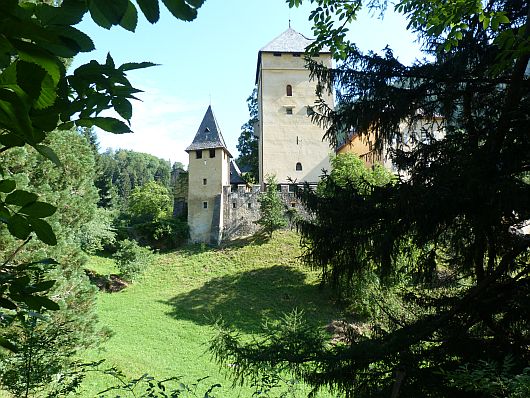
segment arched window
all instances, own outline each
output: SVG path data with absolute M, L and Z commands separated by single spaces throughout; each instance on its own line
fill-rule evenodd
M 291 85 L 287 85 L 286 88 L 286 95 L 288 96 L 292 96 L 292 87 Z
M 302 164 L 299 162 L 297 162 L 296 165 L 296 171 L 302 171 Z

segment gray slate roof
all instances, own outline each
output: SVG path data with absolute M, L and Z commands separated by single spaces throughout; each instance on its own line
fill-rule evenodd
M 298 52 L 302 53 L 305 52 L 305 48 L 314 41 L 297 32 L 293 29 L 289 28 L 270 42 L 263 47 L 259 52 Z
M 242 184 L 246 184 L 246 182 L 241 176 L 241 172 L 238 167 L 235 161 L 233 159 L 230 163 L 230 184 L 238 184 L 236 185 Z
M 204 116 L 199 128 L 191 145 L 186 148 L 187 152 L 194 150 L 206 149 L 223 148 L 227 151 L 230 157 L 232 157 L 228 150 L 213 112 L 211 106 L 209 106 Z
M 289 28 L 259 50 L 258 55 L 256 77 L 256 84 L 258 79 L 262 53 L 278 52 L 281 53 L 304 53 L 307 46 L 309 46 L 314 40 L 308 38 L 293 29 L 289 27 Z M 329 48 L 326 47 L 321 50 L 321 53 L 330 53 Z

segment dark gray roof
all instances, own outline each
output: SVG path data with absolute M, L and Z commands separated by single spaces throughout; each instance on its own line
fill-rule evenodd
M 232 160 L 230 163 L 230 184 L 246 184 L 246 181 L 241 177 L 241 173 L 236 163 Z
M 199 128 L 191 145 L 186 148 L 187 152 L 194 150 L 204 149 L 223 148 L 227 151 L 231 158 L 232 157 L 227 148 L 223 137 L 212 110 L 211 106 L 209 106 L 204 116 Z
M 314 40 L 306 37 L 300 33 L 289 27 L 289 28 L 259 50 L 258 54 L 258 58 L 256 74 L 256 84 L 258 80 L 259 69 L 261 62 L 261 54 L 265 52 L 268 53 L 304 53 L 307 46 L 309 46 Z M 330 53 L 329 48 L 325 47 L 319 52 L 324 53 Z
M 310 45 L 314 41 L 297 32 L 293 29 L 289 28 L 270 42 L 261 48 L 260 52 L 298 52 L 302 53 L 305 52 L 305 48 Z

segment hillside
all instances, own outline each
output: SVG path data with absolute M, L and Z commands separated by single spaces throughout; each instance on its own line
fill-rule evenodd
M 246 387 L 230 390 L 230 383 L 212 360 L 207 350 L 208 342 L 215 333 L 214 323 L 220 319 L 243 335 L 259 333 L 264 318 L 274 319 L 295 308 L 303 310 L 308 318 L 317 325 L 323 326 L 339 316 L 333 304 L 331 293 L 318 287 L 318 274 L 299 263 L 300 248 L 297 234 L 290 232 L 277 233 L 270 242 L 248 241 L 217 249 L 194 245 L 172 253 L 158 255 L 155 263 L 140 280 L 118 293 L 99 293 L 98 311 L 102 324 L 112 330 L 113 335 L 104 345 L 103 352 L 91 352 L 87 359 L 106 359 L 106 366 L 115 365 L 130 376 L 139 376 L 147 372 L 157 377 L 181 376 L 184 382 L 191 383 L 200 378 L 210 376 L 200 384 L 205 387 L 219 382 L 223 387 L 215 392 L 218 397 L 251 396 L 252 390 Z M 104 376 L 88 378 L 83 396 L 90 396 L 115 382 Z M 112 272 L 112 262 L 94 256 L 89 266 L 99 273 Z

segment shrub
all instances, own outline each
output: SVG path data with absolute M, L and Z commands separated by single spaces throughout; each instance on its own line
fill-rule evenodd
M 153 260 L 152 252 L 147 248 L 139 246 L 135 241 L 127 240 L 129 239 L 118 242 L 118 250 L 113 256 L 116 262 L 121 275 L 126 280 L 131 281 L 135 279 L 149 267 Z
M 136 224 L 131 226 L 133 235 L 142 243 L 145 243 L 152 247 L 163 250 L 173 249 L 178 247 L 186 242 L 189 236 L 189 228 L 187 222 L 179 219 L 174 219 L 168 218 L 144 223 Z
M 89 254 L 93 254 L 97 251 L 102 250 L 114 244 L 116 240 L 116 232 L 113 226 L 114 215 L 112 211 L 102 208 L 97 208 L 94 218 L 90 221 L 81 226 L 79 233 L 77 234 L 82 250 Z

